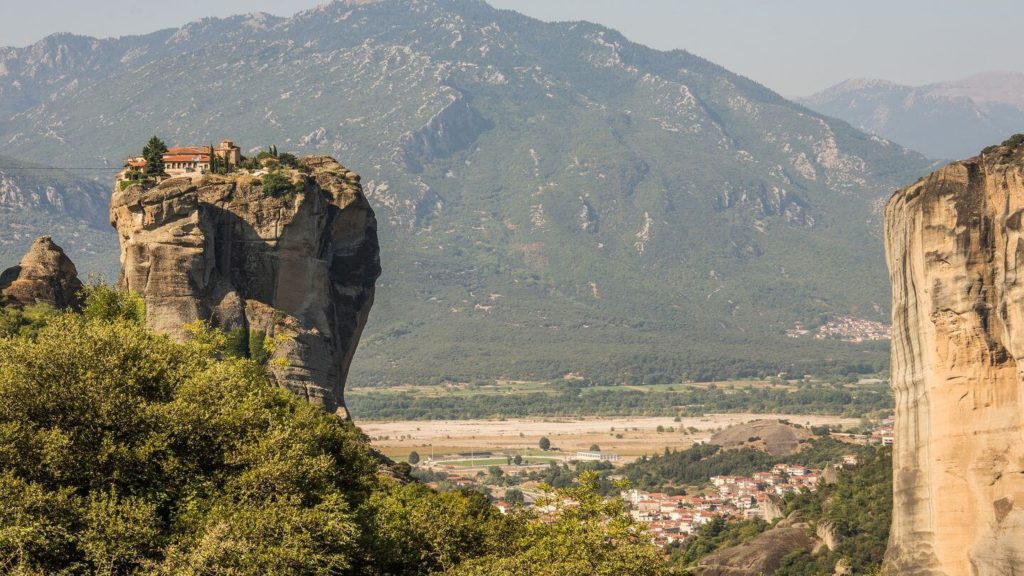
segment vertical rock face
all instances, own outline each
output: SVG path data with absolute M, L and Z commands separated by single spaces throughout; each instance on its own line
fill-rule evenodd
M 18 265 L 7 269 L 0 276 L 0 292 L 5 302 L 18 308 L 37 303 L 44 303 L 57 308 L 74 307 L 78 305 L 78 294 L 83 286 L 78 277 L 76 268 L 60 247 L 54 243 L 50 237 L 44 235 L 35 241 Z
M 1010 575 L 1024 572 L 1024 379 L 1019 364 L 1024 356 L 1024 149 L 1006 145 L 986 150 L 981 156 L 951 164 L 897 193 L 885 207 L 886 249 L 893 290 L 892 384 L 896 402 L 893 523 L 885 569 L 889 575 Z
M 205 319 L 230 334 L 231 339 L 254 356 L 261 353 L 265 340 L 277 343 L 271 357 L 284 360 L 270 363 L 270 370 L 280 384 L 311 401 L 345 416 L 343 389 L 349 366 L 373 300 L 375 282 L 380 273 L 376 221 L 355 174 L 328 157 L 307 157 L 300 161 L 305 171 L 284 170 L 293 188 L 273 191 L 254 174 L 204 175 L 200 179 L 176 178 L 144 191 L 139 185 L 113 191 L 110 220 L 120 236 L 122 287 L 139 292 L 146 302 L 148 327 L 182 338 L 185 324 Z

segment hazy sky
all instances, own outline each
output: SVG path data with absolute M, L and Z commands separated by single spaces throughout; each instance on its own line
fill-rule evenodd
M 1018 0 L 490 0 L 497 7 L 513 9 L 544 20 L 591 20 L 620 30 L 631 39 L 661 49 L 683 48 L 760 82 L 788 96 L 805 95 L 850 77 L 877 77 L 912 85 L 957 78 L 987 70 L 1024 70 L 1016 44 L 1024 17 L 1024 1 Z M 259 10 L 284 16 L 323 2 L 314 0 L 175 0 L 0 0 L 0 46 L 27 45 L 53 32 L 67 31 L 103 37 L 146 32 L 181 24 L 205 16 L 222 16 Z

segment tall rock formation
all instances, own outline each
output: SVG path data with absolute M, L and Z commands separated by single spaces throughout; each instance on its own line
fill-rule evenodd
M 44 236 L 35 240 L 18 265 L 7 269 L 0 276 L 0 294 L 6 303 L 20 308 L 37 303 L 43 303 L 58 308 L 76 307 L 79 303 L 79 293 L 83 286 L 78 277 L 76 267 L 65 254 L 61 247 L 55 244 L 49 236 Z
M 230 334 L 233 340 L 254 356 L 262 354 L 264 341 L 276 342 L 272 356 L 283 361 L 268 363 L 277 382 L 308 400 L 345 416 L 343 389 L 351 360 L 373 301 L 375 282 L 380 273 L 376 220 L 355 174 L 328 157 L 314 156 L 300 160 L 301 170 L 281 170 L 292 185 L 272 191 L 269 179 L 245 173 L 169 179 L 148 190 L 137 185 L 115 190 L 111 202 L 111 222 L 118 232 L 121 250 L 121 287 L 139 292 L 147 305 L 147 324 L 152 329 L 183 338 L 186 324 L 205 319 Z
M 896 402 L 893 522 L 885 569 L 889 575 L 1010 575 L 1024 572 L 1024 381 L 1019 364 L 1024 360 L 1024 153 L 1016 137 L 973 158 L 951 164 L 893 195 L 885 210 L 886 248 L 893 293 L 892 383 Z

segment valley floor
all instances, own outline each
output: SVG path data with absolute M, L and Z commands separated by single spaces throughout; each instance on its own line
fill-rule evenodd
M 807 426 L 839 425 L 845 428 L 858 426 L 860 419 L 837 416 L 745 413 L 741 414 L 710 414 L 698 417 L 683 417 L 678 421 L 671 417 L 628 417 L 540 418 L 480 420 L 402 420 L 390 421 L 356 420 L 356 424 L 370 437 L 374 447 L 394 459 L 405 459 L 411 451 L 417 451 L 421 457 L 438 459 L 463 453 L 493 452 L 502 456 L 516 454 L 536 454 L 540 438 L 547 437 L 551 443 L 550 457 L 571 456 L 596 444 L 605 452 L 617 454 L 626 462 L 642 455 L 660 452 L 666 448 L 684 449 L 698 442 L 707 441 L 713 432 L 733 425 L 761 419 L 781 419 Z

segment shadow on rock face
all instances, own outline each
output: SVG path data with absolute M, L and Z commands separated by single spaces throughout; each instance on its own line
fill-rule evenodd
M 358 176 L 328 157 L 308 157 L 301 161 L 310 171 L 285 170 L 297 187 L 277 196 L 266 194 L 258 177 L 243 173 L 225 176 L 207 175 L 195 182 L 185 178 L 167 180 L 148 190 L 135 185 L 113 194 L 110 219 L 118 231 L 121 247 L 121 286 L 141 293 L 147 305 L 147 322 L 152 329 L 183 337 L 183 325 L 205 319 L 243 343 L 242 349 L 255 356 L 264 342 L 275 342 L 270 370 L 278 383 L 314 403 L 345 416 L 343 389 L 352 358 L 373 301 L 375 282 L 381 271 L 375 216 L 362 192 Z

